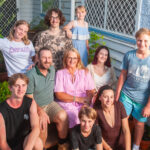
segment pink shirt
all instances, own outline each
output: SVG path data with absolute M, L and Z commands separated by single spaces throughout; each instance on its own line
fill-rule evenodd
M 58 71 L 57 70 L 56 78 L 55 87 L 54 91 L 57 92 L 64 92 L 70 95 L 78 97 L 86 97 L 86 91 L 89 90 L 93 90 L 95 86 L 94 87 L 94 82 L 91 76 L 90 72 L 86 72 L 86 71 L 82 69 L 83 70 L 76 70 L 75 74 L 74 72 L 75 78 L 75 80 L 73 84 L 72 81 L 72 76 L 67 69 L 63 69 Z M 69 128 L 71 128 L 75 126 L 75 125 L 80 123 L 78 116 L 78 114 L 80 110 L 83 105 L 82 103 L 74 102 L 69 102 L 69 103 L 61 101 L 57 101 L 62 108 L 67 112 L 69 119 Z
M 72 76 L 67 69 L 64 69 L 57 71 L 54 92 L 64 92 L 70 95 L 80 97 L 86 97 L 86 90 L 93 90 L 95 86 L 94 87 L 94 82 L 91 76 L 90 72 L 86 72 L 86 71 L 82 69 L 78 70 L 76 70 L 74 74 L 75 76 L 75 80 L 73 84 L 72 81 Z

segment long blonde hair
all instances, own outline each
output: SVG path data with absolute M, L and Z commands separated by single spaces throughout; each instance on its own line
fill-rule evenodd
M 19 20 L 17 21 L 16 21 L 14 25 L 10 30 L 9 34 L 7 38 L 11 41 L 14 40 L 14 35 L 15 31 L 14 28 L 19 26 L 20 25 L 26 25 L 28 27 L 28 31 L 30 29 L 30 25 L 24 20 Z M 27 35 L 23 37 L 22 40 L 25 45 L 29 45 L 30 44 L 30 40 L 28 39 L 28 35 Z
M 85 68 L 81 60 L 81 58 L 79 52 L 78 53 L 77 49 L 73 48 L 72 49 L 65 51 L 63 59 L 63 67 L 66 68 L 67 68 L 67 59 L 70 51 L 76 53 L 77 55 L 78 61 L 77 65 L 77 69 L 85 69 Z

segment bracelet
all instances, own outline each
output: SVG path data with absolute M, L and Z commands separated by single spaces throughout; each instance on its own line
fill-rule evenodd
M 73 102 L 75 102 L 76 97 L 74 95 L 73 98 Z

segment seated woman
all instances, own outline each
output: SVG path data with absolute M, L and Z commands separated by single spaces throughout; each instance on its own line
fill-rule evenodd
M 99 89 L 96 100 L 94 104 L 94 108 L 97 112 L 98 118 L 97 116 L 97 121 L 101 128 L 103 140 L 102 139 L 103 146 L 105 150 L 131 150 L 131 140 L 128 122 L 128 118 L 124 107 L 122 103 L 120 102 L 115 102 L 114 97 L 114 92 L 112 88 L 110 86 L 106 85 L 104 86 L 103 86 Z
M 80 111 L 78 117 L 79 115 L 80 123 L 80 124 L 75 126 L 71 131 L 71 137 L 70 135 L 71 145 L 71 149 L 74 150 L 90 150 L 88 149 L 97 150 L 102 150 L 102 143 L 101 130 L 99 126 L 95 124 L 94 125 L 97 115 L 96 111 L 92 108 L 87 106 L 83 106 Z
M 94 58 L 91 64 L 90 63 L 87 67 L 91 73 L 95 83 L 96 91 L 98 91 L 98 89 L 102 86 L 107 84 L 113 87 L 113 89 L 115 89 L 117 80 L 113 67 L 111 67 L 110 56 L 108 48 L 105 46 L 101 46 L 97 48 L 95 53 Z
M 69 118 L 69 128 L 71 128 L 75 126 L 73 125 L 79 124 L 78 113 L 80 109 L 85 103 L 89 103 L 89 99 L 90 101 L 92 97 L 94 92 L 94 82 L 91 76 L 90 72 L 88 72 L 88 70 L 84 68 L 78 51 L 74 48 L 73 48 L 70 50 L 65 52 L 63 60 L 63 63 L 64 69 L 60 70 L 57 71 L 56 78 L 55 87 L 54 91 L 57 99 L 58 99 L 58 102 L 67 113 Z

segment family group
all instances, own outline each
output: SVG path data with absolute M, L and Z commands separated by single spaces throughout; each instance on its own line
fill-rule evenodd
M 35 45 L 29 40 L 27 34 L 29 30 L 29 25 L 26 21 L 22 20 L 17 21 L 12 28 L 8 37 L 0 39 L 0 49 L 4 57 L 5 62 L 9 79 L 8 82 L 11 93 L 10 97 L 0 104 L 0 150 L 43 150 L 48 134 L 48 127 L 52 122 L 56 124 L 58 135 L 58 150 L 139 150 L 141 141 L 144 131 L 144 124 L 150 115 L 150 30 L 145 28 L 139 29 L 135 34 L 137 49 L 127 52 L 123 59 L 119 79 L 117 80 L 114 69 L 111 64 L 109 49 L 105 46 L 99 46 L 96 50 L 93 61 L 88 65 L 89 46 L 88 42 L 89 36 L 88 27 L 88 23 L 84 21 L 86 14 L 86 10 L 84 6 L 78 6 L 75 11 L 77 19 L 62 27 L 65 21 L 65 18 L 61 10 L 54 8 L 48 11 L 44 18 L 45 22 L 50 28 L 41 32 L 36 36 Z M 132 115 L 135 123 L 133 139 L 132 144 L 128 121 L 130 115 Z

